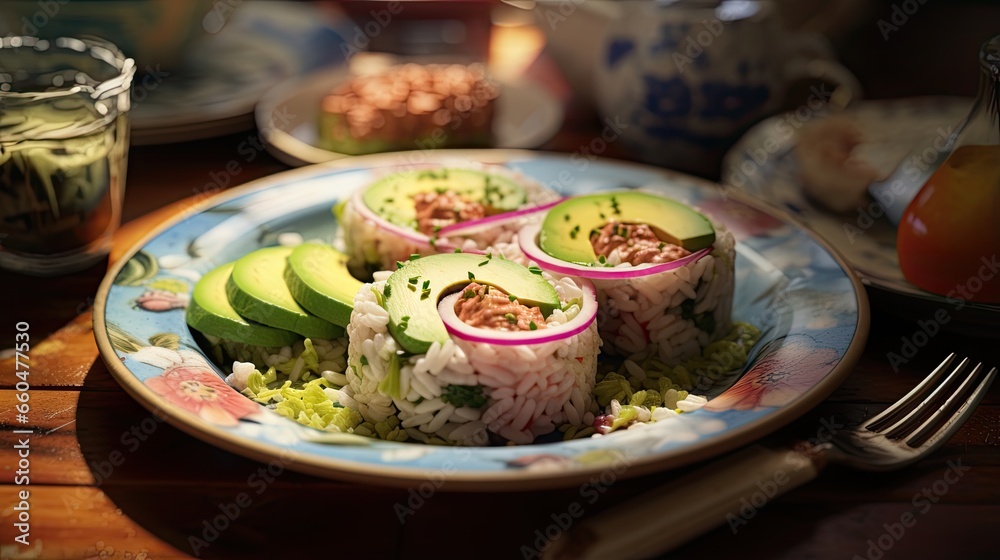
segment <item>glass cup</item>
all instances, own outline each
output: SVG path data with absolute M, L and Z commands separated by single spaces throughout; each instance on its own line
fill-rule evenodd
M 128 152 L 130 94 L 135 67 L 133 60 L 124 56 L 114 45 L 100 39 L 63 37 L 51 40 L 21 36 L 0 37 L 0 268 L 38 276 L 53 276 L 87 268 L 103 259 L 110 250 L 111 237 L 120 224 Z

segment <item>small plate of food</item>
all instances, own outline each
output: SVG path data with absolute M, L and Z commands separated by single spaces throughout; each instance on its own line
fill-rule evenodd
M 360 52 L 351 61 L 350 68 L 327 69 L 271 90 L 261 101 L 256 110 L 256 120 L 266 149 L 281 161 L 293 166 L 321 163 L 349 156 L 394 151 L 420 150 L 425 152 L 456 148 L 538 148 L 559 130 L 563 120 L 563 108 L 557 99 L 543 87 L 527 79 L 500 82 L 492 79 L 483 65 L 404 62 L 396 57 Z
M 948 155 L 947 142 L 968 113 L 973 100 L 963 98 L 931 97 L 894 100 L 865 101 L 835 115 L 807 110 L 772 117 L 755 126 L 728 153 L 723 166 L 723 181 L 729 191 L 742 191 L 801 220 L 845 257 L 864 283 L 882 293 L 881 300 L 898 313 L 917 319 L 935 319 L 946 328 L 975 331 L 980 335 L 988 334 L 978 326 L 995 324 L 1000 316 L 1000 303 L 987 301 L 991 296 L 984 287 L 987 278 L 963 277 L 935 293 L 921 289 L 908 279 L 900 265 L 897 227 L 886 217 L 886 211 L 869 192 L 869 186 L 898 179 L 923 184 Z M 996 264 L 988 258 L 998 249 L 988 230 L 963 241 L 963 251 L 985 256 L 982 270 L 990 276 Z M 957 226 L 974 218 L 955 213 L 943 217 Z M 945 267 L 950 255 L 933 255 Z M 982 208 L 990 208 L 988 196 Z
M 725 198 L 714 184 L 648 166 L 512 150 L 442 150 L 361 156 L 274 175 L 207 201 L 140 241 L 107 275 L 95 302 L 95 338 L 111 373 L 134 398 L 186 432 L 233 452 L 325 477 L 404 487 L 443 477 L 446 488 L 460 490 L 530 489 L 577 485 L 609 469 L 625 477 L 676 467 L 742 446 L 784 425 L 819 403 L 852 371 L 867 337 L 868 316 L 865 290 L 836 254 L 803 227 L 739 194 Z

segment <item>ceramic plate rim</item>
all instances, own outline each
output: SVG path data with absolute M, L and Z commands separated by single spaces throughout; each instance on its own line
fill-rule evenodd
M 232 199 L 272 187 L 276 177 L 293 180 L 296 175 L 309 175 L 320 169 L 328 170 L 364 166 L 367 161 L 384 160 L 388 157 L 401 157 L 414 152 L 397 152 L 347 158 L 278 173 L 258 179 L 192 205 L 163 222 L 130 247 L 109 269 L 97 292 L 93 308 L 93 330 L 100 355 L 118 384 L 146 409 L 195 438 L 238 455 L 266 463 L 275 459 L 277 444 L 251 440 L 199 419 L 163 399 L 125 366 L 111 344 L 106 322 L 107 300 L 115 278 L 128 261 L 151 241 L 187 218 Z M 798 418 L 827 398 L 849 375 L 860 358 L 868 337 L 870 316 L 867 296 L 863 285 L 844 260 L 831 246 L 795 218 L 757 202 L 742 193 L 733 193 L 739 201 L 798 228 L 829 253 L 851 283 L 857 305 L 857 323 L 850 344 L 831 371 L 792 402 L 736 428 L 728 429 L 717 437 L 685 447 L 682 452 L 664 452 L 636 459 L 622 477 L 630 478 L 671 469 L 723 454 L 763 438 Z M 608 465 L 597 465 L 571 470 L 522 470 L 449 472 L 443 491 L 523 491 L 565 487 L 583 483 L 606 469 Z M 407 487 L 426 482 L 431 468 L 365 464 L 337 458 L 303 455 L 285 466 L 289 469 L 330 479 L 382 486 Z M 563 153 L 508 149 L 438 150 L 442 157 L 508 161 L 521 157 L 568 157 Z M 601 162 L 646 170 L 664 177 L 684 175 L 672 171 L 625 161 L 597 158 Z M 709 181 L 684 176 L 702 185 L 711 186 Z

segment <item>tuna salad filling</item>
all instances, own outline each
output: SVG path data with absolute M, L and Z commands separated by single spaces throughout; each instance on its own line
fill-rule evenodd
M 426 235 L 433 235 L 438 229 L 457 223 L 484 218 L 488 214 L 487 209 L 483 204 L 466 200 L 451 190 L 442 192 L 426 192 L 415 195 L 414 200 L 418 230 Z
M 690 251 L 669 242 L 661 241 L 647 224 L 631 224 L 611 222 L 591 233 L 591 242 L 596 254 L 614 263 L 628 263 L 634 266 L 644 264 L 655 264 L 671 262 L 689 255 Z
M 473 327 L 509 331 L 525 331 L 546 328 L 545 320 L 539 308 L 523 305 L 516 299 L 498 288 L 473 282 L 463 289 L 461 298 L 456 302 L 455 311 L 458 318 L 465 323 Z

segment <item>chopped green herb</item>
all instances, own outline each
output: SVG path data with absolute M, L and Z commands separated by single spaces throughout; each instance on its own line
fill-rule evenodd
M 607 261 L 606 257 L 604 255 L 600 255 L 598 259 L 598 260 L 600 264 L 605 264 Z
M 419 275 L 417 276 L 412 276 L 408 278 L 408 283 L 416 285 L 419 281 L 420 276 Z
M 396 261 L 397 269 L 401 269 L 404 265 L 405 263 L 401 261 Z
M 416 287 L 415 283 L 411 283 L 407 285 L 407 287 L 408 289 L 413 292 L 416 292 Z
M 426 290 L 429 288 L 430 284 L 430 280 L 425 280 L 422 286 L 422 289 Z
M 475 275 L 470 271 L 469 270 L 468 275 L 469 280 L 475 280 Z
M 516 296 L 512 294 L 508 296 L 509 301 L 511 302 L 515 302 L 517 298 L 516 297 Z
M 565 214 L 564 216 L 564 220 L 567 222 L 571 220 L 571 216 L 569 214 Z
M 462 253 L 462 250 L 460 248 L 456 248 L 454 251 L 454 253 Z
M 429 289 L 423 289 L 421 293 L 420 299 L 422 300 L 427 299 L 430 297 L 430 293 L 431 293 Z
M 528 269 L 532 274 L 541 275 L 543 271 L 540 268 L 536 266 L 530 266 Z
M 385 298 L 387 299 L 390 297 L 391 291 L 391 286 L 387 284 L 384 287 L 383 293 Z
M 534 331 L 538 329 L 538 328 L 537 324 L 533 321 L 529 322 L 529 330 Z
M 415 261 L 419 259 L 421 255 L 417 254 L 411 254 L 409 258 L 409 261 Z
M 360 358 L 360 362 L 362 366 L 366 366 L 369 365 L 369 361 L 367 357 L 364 355 L 363 354 Z
M 435 233 L 439 232 L 441 230 L 441 226 L 435 225 L 434 224 L 432 231 Z
M 392 197 L 384 199 L 385 204 L 386 203 L 392 203 L 394 202 L 394 198 L 390 198 Z
M 469 299 L 475 297 L 476 294 L 474 290 L 470 289 L 467 289 L 463 294 L 463 298 L 465 299 Z
M 666 243 L 664 242 L 660 242 L 658 245 L 658 249 L 661 250 L 666 246 Z
M 507 313 L 504 317 L 505 317 L 507 321 L 511 324 L 516 324 L 517 320 L 516 316 L 511 313 Z
M 599 213 L 599 216 L 602 220 L 606 219 L 606 215 L 603 213 Z
M 443 393 L 440 398 L 445 402 L 456 407 L 462 407 L 479 408 L 485 405 L 487 401 L 486 397 L 483 393 L 483 389 L 481 385 L 466 386 L 456 385 L 448 385 L 443 388 Z

